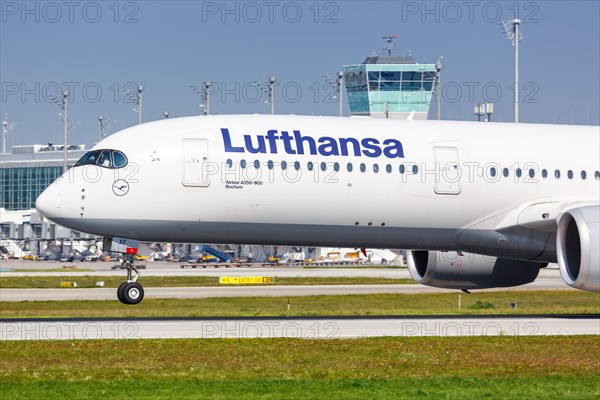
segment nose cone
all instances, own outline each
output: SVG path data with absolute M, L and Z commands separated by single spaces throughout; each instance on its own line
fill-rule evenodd
M 57 187 L 60 186 L 55 183 L 44 190 L 37 199 L 35 206 L 38 212 L 47 218 L 52 220 L 52 219 L 60 216 L 60 192 Z

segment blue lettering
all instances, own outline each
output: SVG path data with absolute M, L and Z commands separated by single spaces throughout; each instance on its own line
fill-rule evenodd
M 277 152 L 277 146 L 276 142 L 279 138 L 277 135 L 278 130 L 269 130 L 267 133 L 266 137 L 269 142 L 270 148 L 270 152 L 274 154 L 278 153 Z
M 244 139 L 246 148 L 249 152 L 253 154 L 260 153 L 266 153 L 265 141 L 263 136 L 258 136 L 257 139 L 258 143 L 258 147 L 254 147 L 252 143 L 252 136 L 248 135 L 244 135 Z
M 297 149 L 297 153 L 300 154 L 305 154 L 304 149 L 304 142 L 308 142 L 309 146 L 309 154 L 314 155 L 318 154 L 317 153 L 315 140 L 311 137 L 306 136 L 306 137 L 301 135 L 300 131 L 294 130 L 294 136 L 296 143 Z
M 232 147 L 231 142 L 231 140 L 229 132 L 227 128 L 222 128 L 221 130 L 224 144 L 225 152 L 238 152 L 243 153 L 245 148 L 241 147 Z
M 362 148 L 363 147 L 364 147 L 363 154 L 368 157 L 374 158 L 378 157 L 382 154 L 382 150 L 379 146 L 379 142 L 377 139 L 371 138 L 366 138 L 361 141 Z
M 379 157 L 383 154 L 386 158 L 405 158 L 402 144 L 398 139 L 386 139 L 382 142 L 375 138 L 364 138 L 360 140 L 352 137 L 346 138 L 323 136 L 316 139 L 310 136 L 303 136 L 299 130 L 294 130 L 292 135 L 287 131 L 270 130 L 264 135 L 243 135 L 244 141 L 244 147 L 236 147 L 232 145 L 230 133 L 227 128 L 221 128 L 225 152 L 242 153 L 247 152 L 252 154 L 263 153 L 278 154 L 278 142 L 282 143 L 283 151 L 287 154 L 293 155 L 295 154 L 302 155 L 306 154 L 324 156 L 351 156 L 358 157 L 365 156 L 371 158 Z
M 348 155 L 348 148 L 347 144 L 352 143 L 354 151 L 354 156 L 361 156 L 360 144 L 359 143 L 357 139 L 351 138 L 340 138 L 340 143 L 341 153 L 344 157 Z
M 383 151 L 384 155 L 389 158 L 403 158 L 404 154 L 402 145 L 400 141 L 393 139 L 387 139 L 382 143 L 387 146 Z
M 285 152 L 288 154 L 296 154 L 296 151 L 291 147 L 291 143 L 294 139 L 295 138 L 291 137 L 287 131 L 282 131 L 281 134 L 282 141 L 283 139 Z
M 318 150 L 319 154 L 323 156 L 339 155 L 338 147 L 337 142 L 334 138 L 328 137 L 321 137 L 318 141 L 320 144 Z

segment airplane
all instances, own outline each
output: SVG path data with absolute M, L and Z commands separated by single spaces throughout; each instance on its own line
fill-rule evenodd
M 586 126 L 381 119 L 365 118 L 261 115 L 226 115 L 189 117 L 156 121 L 128 128 L 103 139 L 40 195 L 35 206 L 44 217 L 66 227 L 104 237 L 104 251 L 122 252 L 128 276 L 116 293 L 123 304 L 138 304 L 145 296 L 133 258 L 141 241 L 248 244 L 406 249 L 410 274 L 420 284 L 462 290 L 515 286 L 533 282 L 544 265 L 558 262 L 562 279 L 571 287 L 600 292 L 600 193 L 599 126 Z

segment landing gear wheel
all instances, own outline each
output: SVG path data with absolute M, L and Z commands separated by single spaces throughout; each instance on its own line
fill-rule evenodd
M 128 282 L 123 282 L 118 288 L 117 292 L 117 296 L 119 301 L 124 304 L 129 304 L 125 302 L 124 295 L 123 296 L 124 288 Z
M 117 290 L 117 296 L 120 302 L 127 305 L 134 305 L 140 303 L 144 296 L 144 291 L 141 285 L 137 281 L 140 275 L 138 270 L 134 265 L 134 255 L 128 253 L 122 255 L 121 267 L 127 269 L 127 282 L 122 283 Z
M 125 285 L 122 291 L 123 303 L 132 305 L 137 304 L 141 302 L 144 296 L 144 289 L 139 283 L 135 282 L 129 282 L 125 284 Z
M 127 281 L 120 285 L 117 290 L 117 296 L 120 302 L 127 305 L 134 305 L 139 303 L 143 300 L 144 294 L 144 290 L 140 284 L 136 282 L 140 276 L 138 269 L 134 266 L 134 255 L 129 253 L 122 255 L 121 267 L 127 270 Z

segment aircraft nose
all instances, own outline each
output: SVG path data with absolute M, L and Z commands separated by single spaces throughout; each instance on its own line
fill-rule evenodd
M 59 217 L 60 211 L 60 190 L 58 190 L 58 184 L 54 183 L 47 188 L 40 194 L 36 200 L 35 207 L 39 213 L 47 218 L 51 219 L 54 217 Z

